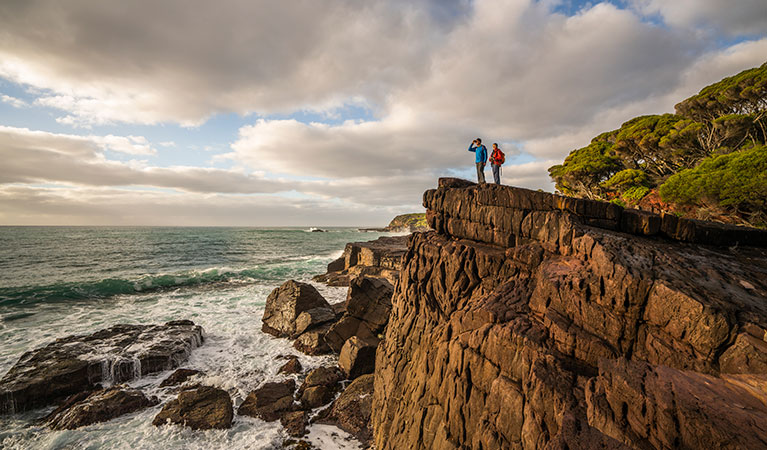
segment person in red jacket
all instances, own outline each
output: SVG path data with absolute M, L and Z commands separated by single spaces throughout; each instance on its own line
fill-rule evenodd
M 500 176 L 501 166 L 505 161 L 505 156 L 499 147 L 497 143 L 494 142 L 492 152 L 490 158 L 491 167 L 495 183 L 499 185 L 501 184 L 500 180 Z

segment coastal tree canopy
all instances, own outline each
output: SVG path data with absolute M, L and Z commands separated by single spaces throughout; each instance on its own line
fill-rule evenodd
M 619 129 L 599 134 L 585 147 L 573 150 L 560 165 L 552 166 L 549 171 L 558 191 L 568 195 L 616 201 L 622 204 L 638 205 L 646 195 L 656 191 L 671 210 L 676 205 L 695 208 L 713 201 L 737 222 L 760 224 L 760 220 L 755 219 L 754 212 L 764 207 L 767 193 L 764 188 L 764 145 L 767 139 L 767 64 L 747 70 L 706 87 L 697 94 L 677 104 L 675 114 L 645 115 L 626 121 Z

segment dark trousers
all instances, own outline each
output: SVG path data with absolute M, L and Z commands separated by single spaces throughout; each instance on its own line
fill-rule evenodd
M 494 180 L 495 183 L 499 185 L 501 184 L 500 179 L 500 173 L 501 165 L 491 164 L 492 171 Z
M 478 182 L 481 183 L 486 183 L 484 173 L 485 163 L 483 162 L 476 162 L 477 174 Z

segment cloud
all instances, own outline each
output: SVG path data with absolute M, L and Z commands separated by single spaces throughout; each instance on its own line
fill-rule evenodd
M 0 97 L 0 101 L 4 103 L 8 104 L 15 108 L 24 108 L 29 106 L 29 104 L 23 100 L 10 96 L 3 94 Z
M 728 0 L 632 0 L 631 4 L 640 12 L 647 15 L 660 15 L 667 24 L 676 27 L 694 28 L 711 33 L 724 33 L 732 36 L 762 34 L 767 30 L 767 4 L 762 0 L 739 0 L 735 2 Z
M 73 0 L 62 8 L 56 0 L 34 0 L 0 3 L 0 76 L 44 91 L 36 103 L 68 112 L 59 120 L 65 124 L 95 125 L 108 122 L 150 123 L 173 122 L 196 126 L 218 111 L 271 113 L 328 109 L 350 102 L 375 103 L 387 97 L 391 86 L 406 86 L 429 68 L 429 56 L 464 5 L 463 1 L 436 2 L 399 0 L 363 2 L 353 0 L 272 2 L 268 0 L 229 0 L 221 2 L 174 0 L 162 2 L 140 0 L 128 2 Z
M 628 9 L 604 2 L 587 5 L 571 17 L 556 12 L 557 0 L 356 1 L 352 0 L 283 2 L 232 0 L 216 3 L 199 0 L 70 2 L 64 7 L 54 0 L 0 2 L 0 77 L 23 85 L 35 99 L 31 105 L 57 109 L 63 126 L 90 127 L 111 123 L 199 125 L 217 112 L 256 113 L 231 141 L 231 150 L 203 139 L 193 147 L 209 150 L 212 162 L 227 161 L 234 169 L 158 165 L 157 158 L 172 141 L 153 144 L 135 132 L 119 133 L 119 127 L 107 128 L 112 134 L 81 136 L 0 127 L 0 184 L 7 194 L 30 195 L 37 206 L 57 201 L 82 207 L 91 218 L 97 212 L 63 193 L 84 194 L 108 214 L 114 213 L 106 198 L 112 194 L 130 210 L 153 215 L 163 209 L 141 209 L 131 201 L 163 205 L 163 193 L 137 193 L 136 188 L 171 191 L 178 214 L 204 215 L 186 208 L 196 200 L 212 214 L 233 214 L 238 203 L 274 214 L 304 209 L 303 218 L 312 221 L 311 204 L 353 217 L 364 209 L 405 211 L 419 208 L 421 193 L 446 174 L 472 177 L 473 155 L 465 150 L 474 137 L 501 144 L 510 159 L 524 152 L 535 161 L 504 167 L 504 182 L 526 187 L 552 189 L 546 170 L 596 135 L 638 115 L 673 111 L 673 105 L 713 81 L 763 63 L 767 48 L 761 3 L 743 0 L 748 19 L 712 0 L 668 2 L 635 0 Z M 366 119 L 337 123 L 349 106 L 365 109 Z M 304 123 L 287 117 L 297 112 L 332 119 L 332 123 Z M 744 33 L 762 34 L 726 48 L 722 42 Z M 61 190 L 39 190 L 38 183 L 62 184 Z M 230 209 L 218 211 L 216 201 Z
M 373 208 L 312 199 L 286 202 L 284 197 L 269 195 L 247 197 L 223 194 L 174 193 L 107 188 L 89 188 L 66 186 L 51 187 L 0 185 L 0 223 L 7 225 L 116 225 L 201 226 L 361 226 L 384 225 L 400 210 L 393 208 L 377 207 Z
M 261 120 L 242 128 L 231 153 L 225 156 L 246 167 L 297 176 L 302 174 L 330 178 L 398 176 L 417 176 L 429 169 L 437 171 L 470 166 L 472 159 L 464 147 L 477 135 L 489 142 L 500 141 L 511 155 L 521 150 L 543 160 L 561 161 L 571 150 L 586 145 L 592 137 L 638 115 L 674 111 L 672 105 L 722 77 L 762 63 L 767 39 L 743 43 L 723 50 L 711 50 L 694 34 L 652 25 L 633 13 L 603 2 L 569 17 L 553 13 L 544 4 L 532 2 L 506 2 L 476 1 L 472 16 L 449 31 L 443 45 L 433 54 L 431 71 L 421 82 L 396 91 L 389 99 L 384 113 L 376 120 L 329 125 L 319 123 L 307 124 L 292 120 Z M 547 175 L 544 167 L 525 167 L 536 174 L 518 180 L 535 179 L 535 187 L 552 185 L 539 181 Z

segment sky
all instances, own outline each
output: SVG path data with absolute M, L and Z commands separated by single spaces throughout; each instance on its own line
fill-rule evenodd
M 3 0 L 0 4 L 0 225 L 381 226 L 397 214 L 422 211 L 421 195 L 443 176 L 475 177 L 473 155 L 466 150 L 475 137 L 500 145 L 508 157 L 501 176 L 504 184 L 554 191 L 546 170 L 595 136 L 639 115 L 672 112 L 675 104 L 711 83 L 767 61 L 767 2 L 760 0 L 620 0 L 597 2 L 562 0 L 178 0 L 67 0 Z

